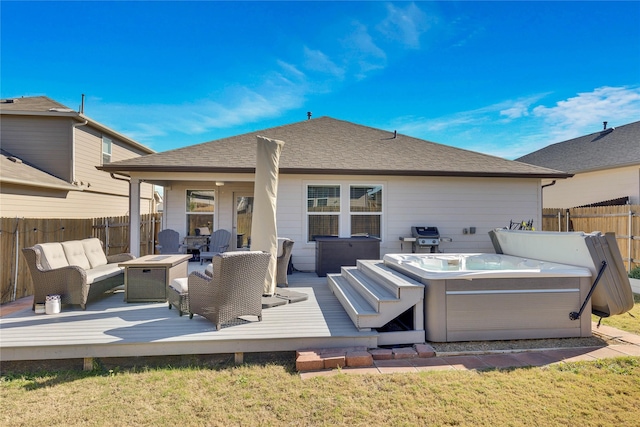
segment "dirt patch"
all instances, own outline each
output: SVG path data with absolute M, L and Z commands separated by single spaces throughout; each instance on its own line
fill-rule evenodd
M 208 354 L 204 355 L 149 356 L 141 357 L 122 357 L 94 358 L 93 363 L 93 370 L 105 372 L 114 371 L 137 371 L 149 369 L 197 367 L 207 369 L 223 369 L 234 365 L 234 354 Z M 60 359 L 17 361 L 5 361 L 0 364 L 0 375 L 17 374 L 33 374 L 46 372 L 83 371 L 83 359 L 79 358 L 72 359 Z M 292 368 L 295 366 L 295 352 L 271 352 L 267 353 L 244 353 L 244 363 L 262 365 L 272 363 L 278 364 Z
M 513 351 L 524 350 L 561 348 L 590 347 L 604 347 L 618 342 L 612 339 L 594 335 L 593 337 L 576 338 L 540 339 L 516 340 L 494 341 L 458 342 L 444 343 L 428 343 L 436 350 L 436 354 L 443 353 L 470 353 L 500 351 L 513 350 Z

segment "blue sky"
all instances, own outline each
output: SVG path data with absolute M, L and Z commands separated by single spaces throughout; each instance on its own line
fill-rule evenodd
M 134 2 L 59 2 L 1 1 L 0 97 L 45 95 L 76 109 L 84 92 L 86 115 L 158 151 L 162 151 L 306 119 L 307 110 L 315 117 L 328 116 L 458 147 L 512 159 L 550 144 L 601 130 L 603 120 L 613 127 L 640 120 L 640 2 L 447 1 L 443 2 L 262 2 L 258 1 Z

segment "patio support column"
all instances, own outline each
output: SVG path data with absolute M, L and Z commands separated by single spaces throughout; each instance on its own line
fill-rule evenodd
M 140 179 L 131 177 L 129 187 L 129 252 L 138 258 L 140 255 L 140 220 L 141 222 L 140 213 Z

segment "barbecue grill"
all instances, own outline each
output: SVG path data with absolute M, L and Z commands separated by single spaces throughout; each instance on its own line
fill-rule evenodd
M 432 227 L 412 226 L 411 229 L 412 237 L 416 239 L 412 244 L 412 253 L 422 253 L 426 252 L 435 253 L 439 252 L 438 249 L 441 240 L 439 232 L 437 227 Z

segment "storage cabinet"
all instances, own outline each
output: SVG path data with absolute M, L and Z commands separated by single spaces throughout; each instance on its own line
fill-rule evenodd
M 348 238 L 330 237 L 316 237 L 316 272 L 319 277 L 325 276 L 329 273 L 340 273 L 342 266 L 355 266 L 358 259 L 362 259 L 375 260 L 380 259 L 380 239 L 371 237 L 352 237 Z

